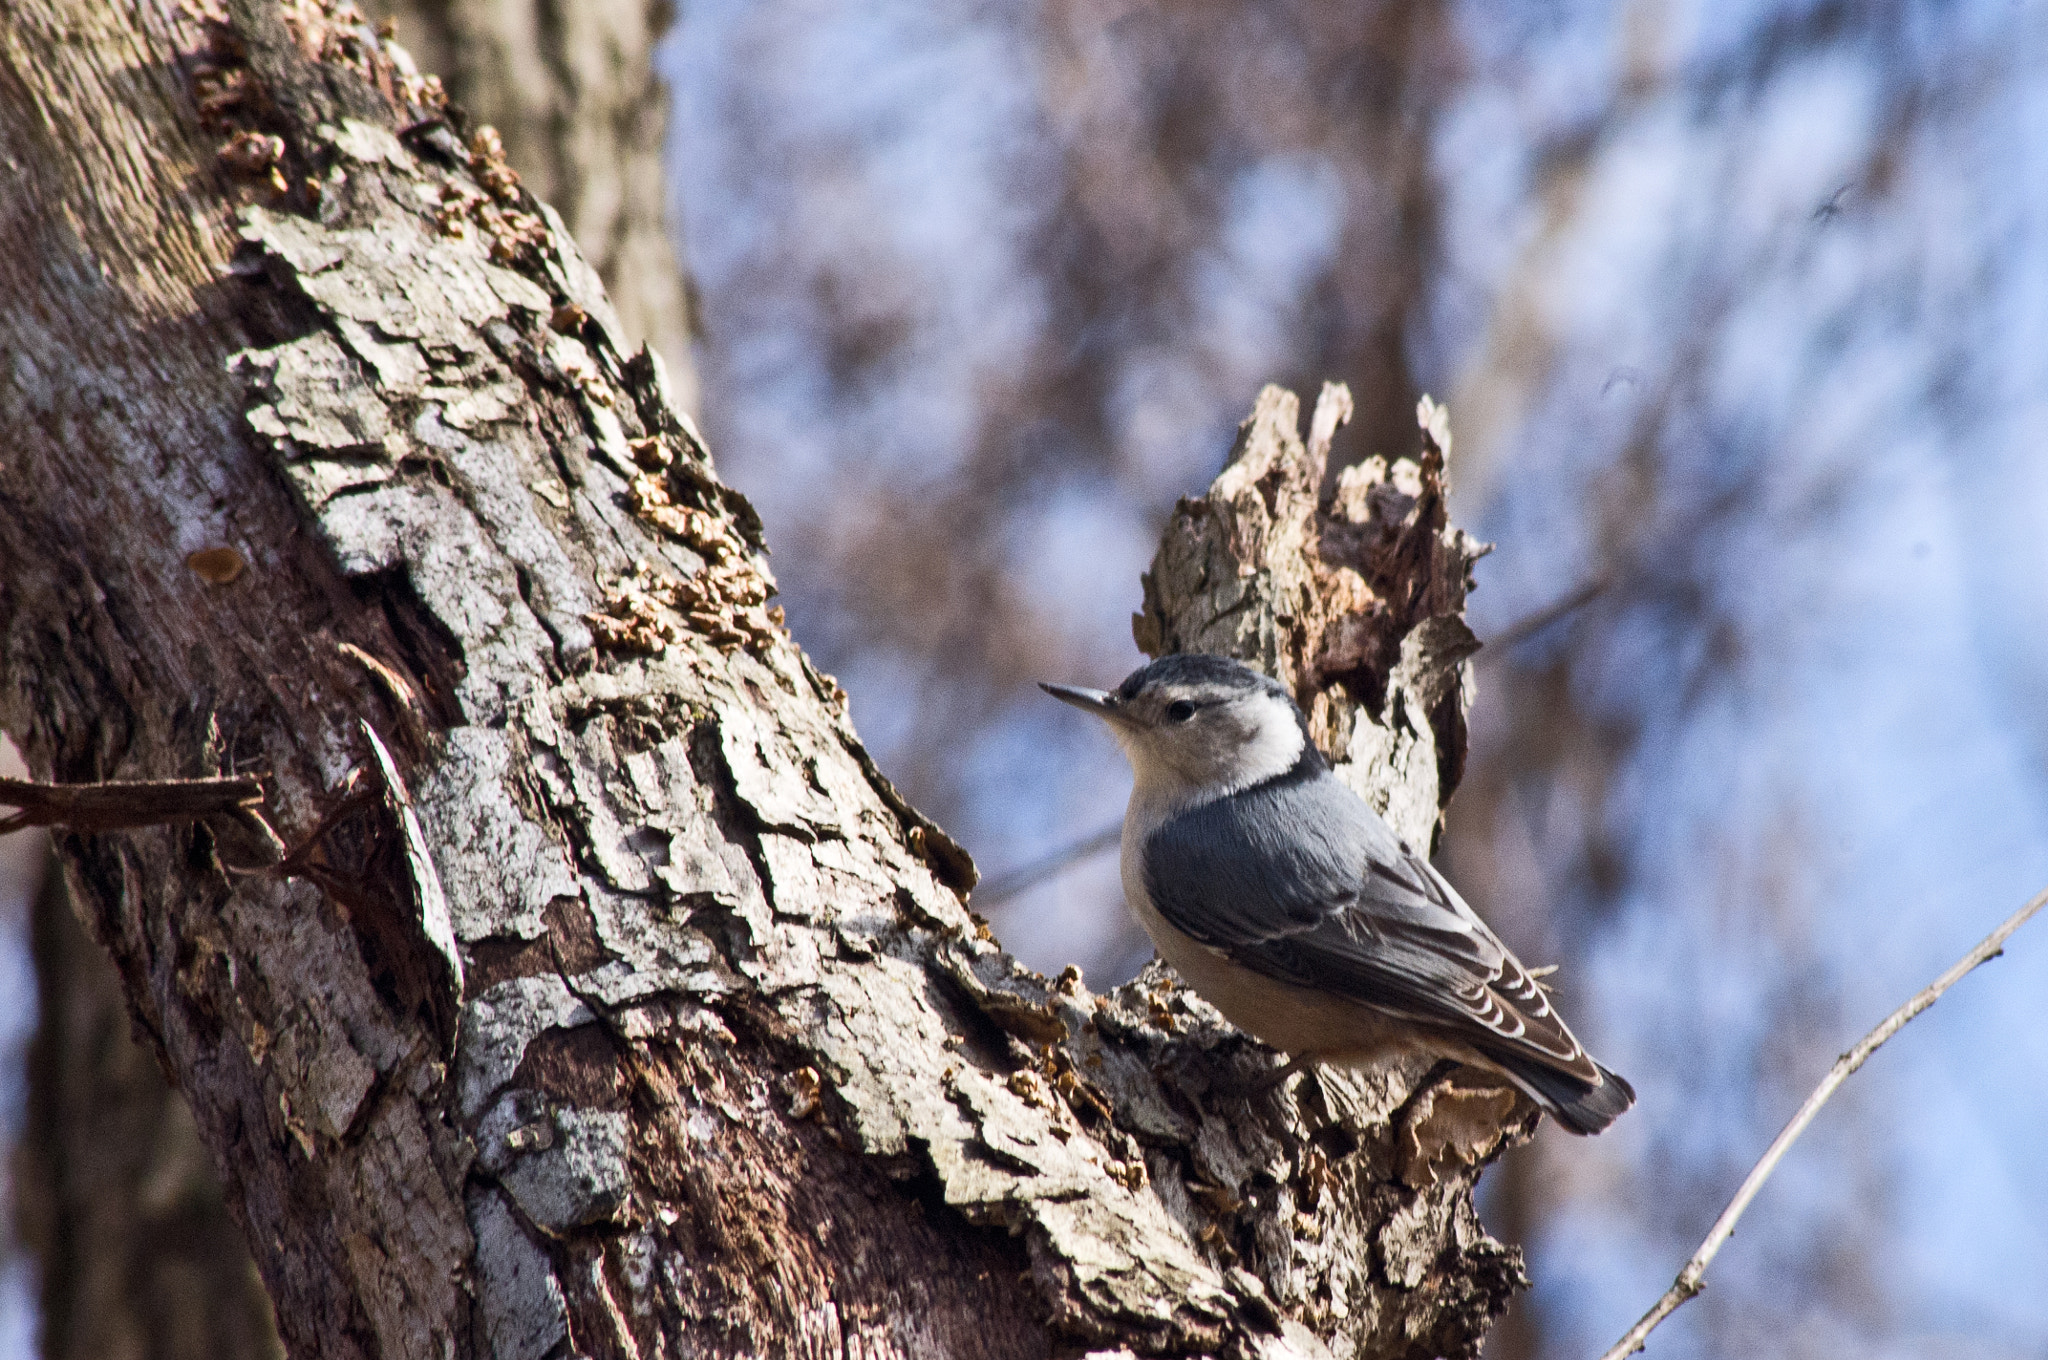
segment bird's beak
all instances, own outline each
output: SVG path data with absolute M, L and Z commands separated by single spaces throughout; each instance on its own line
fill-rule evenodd
M 1122 718 L 1114 706 L 1114 696 L 1106 691 L 1078 687 L 1041 683 L 1040 688 L 1056 699 L 1105 719 L 1117 719 Z

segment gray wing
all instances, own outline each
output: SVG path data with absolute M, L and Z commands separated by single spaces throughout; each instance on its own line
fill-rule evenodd
M 1602 1076 L 1525 969 L 1431 865 L 1405 845 L 1366 803 L 1333 776 L 1323 772 L 1307 779 L 1284 779 L 1189 810 L 1165 822 L 1143 842 L 1141 864 L 1154 909 L 1180 931 L 1267 976 L 1352 999 L 1458 1034 L 1485 1051 L 1529 1059 L 1597 1085 Z

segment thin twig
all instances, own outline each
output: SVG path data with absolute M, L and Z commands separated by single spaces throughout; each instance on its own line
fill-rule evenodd
M 974 905 L 978 910 L 998 905 L 1018 896 L 1076 864 L 1117 844 L 1121 837 L 1122 825 L 1121 821 L 1104 827 L 1040 860 L 991 880 L 973 893 Z
M 1522 642 L 1590 602 L 1609 588 L 1613 579 L 1611 571 L 1603 569 L 1548 605 L 1522 617 L 1486 641 L 1486 650 L 1480 654 L 1482 659 L 1497 659 Z
M 1640 1320 L 1602 1356 L 1600 1360 L 1623 1360 L 1642 1348 L 1650 1332 L 1668 1316 L 1702 1290 L 1704 1272 L 1735 1229 L 1735 1224 L 1793 1143 L 1800 1136 L 1835 1090 L 1893 1035 L 1930 1006 L 1966 974 L 2001 953 L 2004 942 L 2048 903 L 2048 889 L 2044 889 L 1938 978 L 1902 1005 L 1838 1060 L 1765 1152 L 1668 1290 Z

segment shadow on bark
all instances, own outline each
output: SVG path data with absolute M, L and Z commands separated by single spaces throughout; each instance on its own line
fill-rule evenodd
M 41 1023 L 29 1053 L 28 1117 L 17 1159 L 17 1219 L 22 1240 L 40 1275 L 41 1360 L 282 1360 L 270 1304 L 184 1099 L 168 1085 L 150 1048 L 137 1040 L 117 972 L 77 919 L 60 865 L 51 864 L 33 906 L 30 921 Z

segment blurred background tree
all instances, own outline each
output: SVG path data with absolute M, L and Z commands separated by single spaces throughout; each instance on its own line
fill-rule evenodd
M 885 767 L 998 877 L 1115 822 L 1127 778 L 1107 742 L 1036 693 L 1037 678 L 1108 683 L 1137 663 L 1127 615 L 1172 499 L 1207 484 L 1260 383 L 1348 381 L 1361 407 L 1339 457 L 1406 451 L 1422 390 L 1451 405 L 1459 520 L 1497 543 L 1472 606 L 1481 636 L 1501 637 L 1561 599 L 1580 606 L 1484 655 L 1466 786 L 1451 810 L 1445 866 L 1526 959 L 1553 961 L 1577 1029 L 1643 1092 L 1639 1110 L 1595 1143 L 1541 1137 L 1489 1177 L 1495 1226 L 1528 1245 L 1536 1288 L 1490 1343 L 1500 1358 L 1594 1355 L 1656 1295 L 1747 1165 L 1833 1054 L 2035 889 L 2048 863 L 2048 465 L 2037 448 L 2048 418 L 2048 4 L 2019 3 L 1409 3 L 1054 0 L 1035 6 L 691 0 L 659 57 L 677 112 L 667 160 L 705 329 L 697 351 L 707 429 L 724 471 L 762 506 L 796 637 L 852 692 L 855 720 Z M 2047 1031 L 2048 951 L 2024 937 L 2014 953 L 1912 1027 L 1825 1114 L 1716 1265 L 1712 1291 L 1657 1333 L 1655 1355 L 2039 1356 L 2048 1341 Z M 996 929 L 1031 964 L 1115 982 L 1148 953 L 1121 913 L 1113 856 L 1094 855 L 1000 907 Z M 558 144 L 565 109 L 603 110 L 617 139 L 647 105 L 583 95 L 571 62 L 511 86 L 526 112 L 484 114 Z M 458 75 L 482 40 L 423 9 L 422 64 Z M 584 234 L 571 174 L 536 183 Z M 535 33 L 570 32 L 572 7 L 540 6 Z

